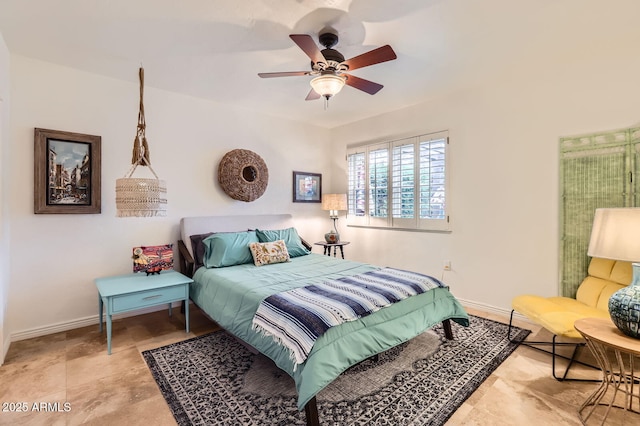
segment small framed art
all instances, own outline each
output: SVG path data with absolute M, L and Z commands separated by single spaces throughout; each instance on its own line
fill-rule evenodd
M 321 174 L 296 171 L 293 171 L 293 202 L 298 202 L 321 203 L 321 183 L 322 178 Z
M 101 214 L 101 137 L 97 136 L 70 132 L 35 128 L 34 137 L 34 214 Z

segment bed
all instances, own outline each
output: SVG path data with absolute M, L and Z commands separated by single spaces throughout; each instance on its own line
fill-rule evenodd
M 315 395 L 348 368 L 368 358 L 405 342 L 442 321 L 447 338 L 452 339 L 450 319 L 465 327 L 469 324 L 467 313 L 445 285 L 400 301 L 363 317 L 330 328 L 316 340 L 303 363 L 292 362 L 291 351 L 268 335 L 256 329 L 253 322 L 258 307 L 267 298 L 293 289 L 332 280 L 349 279 L 380 270 L 377 266 L 311 253 L 309 244 L 297 236 L 291 214 L 268 215 L 187 217 L 180 220 L 180 269 L 194 279 L 190 293 L 191 300 L 223 328 L 246 344 L 273 360 L 276 365 L 294 379 L 298 393 L 298 409 L 305 409 L 308 425 L 319 424 Z M 240 237 L 242 243 L 248 234 L 251 239 L 256 231 L 261 235 L 284 239 L 291 255 L 289 261 L 259 266 L 227 254 L 232 252 L 232 245 L 225 241 Z M 222 257 L 213 255 L 216 250 L 223 250 Z

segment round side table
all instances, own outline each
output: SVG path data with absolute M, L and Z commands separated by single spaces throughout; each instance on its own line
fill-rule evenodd
M 574 325 L 576 329 L 585 339 L 602 372 L 602 381 L 595 390 L 582 405 L 578 411 L 581 422 L 585 424 L 598 406 L 605 406 L 606 410 L 601 424 L 604 424 L 612 407 L 624 409 L 640 415 L 640 372 L 636 371 L 640 366 L 640 340 L 625 336 L 609 319 L 595 318 L 585 318 L 576 321 Z M 618 392 L 624 395 L 624 405 L 615 404 Z M 637 421 L 640 423 L 640 416 Z
M 333 246 L 333 256 L 336 257 L 336 253 L 338 248 L 340 249 L 340 254 L 341 252 L 342 259 L 344 259 L 344 252 L 343 248 L 346 244 L 347 245 L 351 243 L 348 241 L 341 241 L 337 243 L 329 243 L 322 241 L 313 244 L 323 246 L 324 248 L 323 254 L 330 256 L 331 254 L 331 249 Z

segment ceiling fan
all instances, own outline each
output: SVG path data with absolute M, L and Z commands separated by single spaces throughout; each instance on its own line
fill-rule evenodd
M 304 52 L 311 60 L 311 71 L 275 72 L 257 74 L 262 78 L 297 76 L 309 75 L 315 77 L 309 82 L 312 87 L 305 100 L 314 100 L 323 97 L 327 100 L 340 91 L 345 84 L 373 95 L 383 88 L 383 85 L 348 74 L 347 72 L 360 68 L 396 59 L 396 55 L 392 48 L 388 45 L 383 46 L 349 59 L 345 60 L 343 54 L 331 48 L 338 43 L 338 35 L 332 32 L 324 32 L 319 35 L 319 43 L 326 48 L 321 51 L 311 37 L 306 34 L 291 34 L 290 37 Z

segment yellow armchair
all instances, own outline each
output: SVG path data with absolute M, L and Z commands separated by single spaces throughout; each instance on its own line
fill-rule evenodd
M 565 338 L 582 339 L 580 333 L 574 328 L 574 324 L 577 319 L 589 317 L 609 318 L 608 301 L 611 295 L 616 291 L 628 285 L 632 278 L 632 263 L 598 258 L 591 258 L 588 270 L 588 275 L 579 286 L 575 299 L 567 297 L 544 297 L 533 295 L 523 295 L 515 297 L 512 301 L 511 325 L 514 311 L 523 315 L 533 322 L 553 333 L 553 342 L 521 342 L 528 345 L 552 345 L 553 365 L 553 376 L 558 380 L 565 380 L 569 369 L 574 361 L 580 348 L 584 345 L 584 341 L 576 343 L 556 343 L 556 337 L 560 336 Z M 556 377 L 555 368 L 556 345 L 575 345 L 573 354 L 562 378 Z

